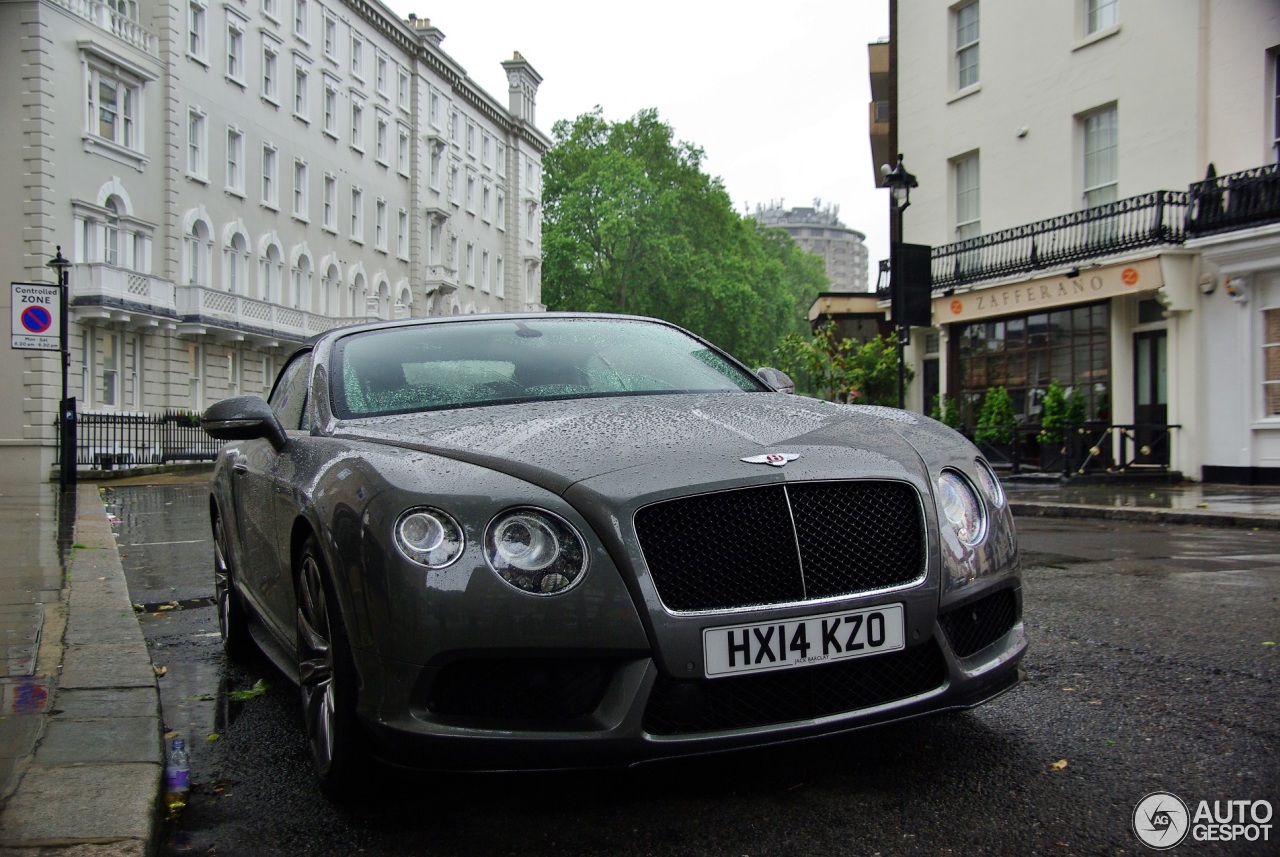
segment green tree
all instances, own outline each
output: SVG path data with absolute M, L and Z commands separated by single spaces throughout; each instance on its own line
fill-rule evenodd
M 892 406 L 897 404 L 897 360 L 896 349 L 891 338 L 880 337 L 864 342 L 836 336 L 835 322 L 829 321 L 815 329 L 811 336 L 790 333 L 783 337 L 774 353 L 775 362 L 795 380 L 800 391 L 831 401 Z M 905 379 L 908 383 L 914 376 L 913 369 L 906 367 Z
M 1041 429 L 1039 433 L 1039 441 L 1046 443 L 1059 443 L 1063 438 L 1063 427 L 1066 422 L 1067 414 L 1067 400 L 1062 387 L 1055 380 L 1050 383 L 1043 401 L 1040 419 Z
M 690 329 L 744 359 L 761 363 L 784 333 L 803 330 L 808 303 L 829 285 L 821 259 L 800 250 L 785 232 L 758 229 L 754 221 L 737 215 L 721 182 L 702 171 L 703 152 L 698 147 L 674 140 L 672 129 L 652 110 L 644 110 L 624 122 L 608 122 L 599 107 L 574 119 L 557 122 L 553 129 L 554 144 L 544 158 L 543 211 L 543 299 L 550 309 L 633 313 L 663 318 Z
M 986 390 L 975 436 L 978 441 L 997 444 L 1009 444 L 1012 439 L 1012 428 L 1015 422 L 1015 414 L 1012 399 L 1005 386 L 999 386 Z
M 929 415 L 934 419 L 939 421 L 952 428 L 960 428 L 961 422 L 959 405 L 954 397 L 948 397 L 940 394 L 934 397 L 934 403 Z

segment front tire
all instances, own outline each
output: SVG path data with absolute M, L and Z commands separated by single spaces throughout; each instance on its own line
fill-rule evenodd
M 257 655 L 256 646 L 250 635 L 247 611 L 240 593 L 235 589 L 234 580 L 235 575 L 230 558 L 230 549 L 225 522 L 221 514 L 215 511 L 213 522 L 215 595 L 220 635 L 225 653 L 230 660 L 240 662 L 252 661 Z
M 314 536 L 309 536 L 303 547 L 297 567 L 297 653 L 299 682 L 304 719 L 313 766 L 325 794 L 332 800 L 347 800 L 359 793 L 367 778 L 367 753 L 356 711 L 358 680 L 344 625 L 327 568 Z

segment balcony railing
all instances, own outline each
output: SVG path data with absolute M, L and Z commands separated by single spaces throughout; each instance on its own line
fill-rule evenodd
M 177 316 L 174 287 L 171 281 L 102 263 L 88 263 L 74 266 L 70 280 L 72 303 L 78 302 L 125 308 L 170 317 Z
M 334 318 L 200 286 L 177 286 L 177 311 L 184 322 L 209 324 L 243 331 L 287 338 L 300 341 L 338 326 L 369 320 L 365 318 Z
M 1189 238 L 1267 225 L 1280 222 L 1280 165 L 1270 165 L 1193 183 L 1187 191 L 1157 191 L 932 248 L 932 284 L 935 297 L 982 282 L 1047 269 L 1057 268 L 1150 247 L 1181 245 Z M 887 260 L 882 260 L 876 294 L 882 300 L 888 300 L 891 271 Z
M 154 57 L 158 57 L 157 37 L 135 19 L 137 8 L 137 3 L 109 3 L 102 0 L 54 0 L 60 5 L 74 14 Z

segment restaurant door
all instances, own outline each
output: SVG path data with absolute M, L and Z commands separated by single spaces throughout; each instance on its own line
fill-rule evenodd
M 1136 449 L 1131 452 L 1133 464 L 1169 466 L 1169 442 L 1167 396 L 1167 330 L 1153 330 L 1134 333 L 1135 405 L 1134 413 Z

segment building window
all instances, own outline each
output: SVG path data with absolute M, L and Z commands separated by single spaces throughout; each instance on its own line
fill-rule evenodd
M 1072 391 L 1083 398 L 1088 420 L 1110 420 L 1110 303 L 1102 303 L 1062 307 L 1051 311 L 958 325 L 958 350 L 960 387 L 959 404 L 962 423 L 976 425 L 987 390 L 1003 385 L 1012 397 L 1017 421 L 1039 422 L 1043 400 L 1050 384 L 1057 381 L 1069 395 Z
M 475 245 L 469 242 L 466 247 L 465 272 L 465 284 L 471 286 L 475 286 Z
M 385 165 L 388 163 L 388 116 L 379 110 L 376 115 L 375 124 L 375 158 L 378 163 Z
M 243 85 L 244 81 L 244 21 L 229 11 L 227 17 L 226 58 L 226 77 L 234 82 Z
M 490 222 L 492 218 L 492 190 L 487 180 L 483 183 L 482 194 L 481 215 L 484 222 Z
M 207 8 L 203 0 L 192 0 L 189 4 L 189 29 L 188 52 L 189 56 L 202 63 L 207 63 Z
M 300 58 L 295 58 L 294 93 L 294 104 L 293 111 L 295 116 L 305 121 L 309 121 L 309 68 L 306 62 Z
M 506 147 L 504 143 L 498 142 L 496 147 L 497 151 L 497 157 L 496 172 L 499 177 L 506 177 Z
M 429 121 L 431 126 L 435 128 L 441 128 L 441 98 L 439 93 L 433 89 L 430 91 L 429 100 Z
M 476 179 L 469 171 L 466 179 L 465 200 L 465 207 L 468 213 L 472 214 L 476 213 Z
M 499 188 L 496 193 L 496 226 L 498 230 L 505 231 L 506 218 L 505 217 L 506 212 L 505 191 Z
M 1116 25 L 1118 21 L 1118 0 L 1085 0 L 1085 34 L 1089 35 Z
M 388 84 L 388 77 L 389 65 L 388 58 L 380 52 L 376 55 L 375 64 L 375 89 L 377 93 L 385 98 L 389 95 Z
M 1117 108 L 1111 107 L 1084 117 L 1082 121 L 1084 146 L 1083 171 L 1084 178 L 1083 203 L 1086 208 L 1102 205 L 1116 201 L 1118 184 L 1118 125 Z
M 477 145 L 477 129 L 475 125 L 468 122 L 466 128 L 466 150 L 468 154 L 473 157 L 476 155 Z
M 490 263 L 490 254 L 488 250 L 483 250 L 481 257 L 481 281 L 480 279 L 481 290 L 485 293 L 491 292 L 491 283 L 490 276 L 491 272 Z
M 104 229 L 104 261 L 109 265 L 118 267 L 120 263 L 120 226 L 118 205 L 115 197 L 111 197 L 105 202 Z
M 979 156 L 975 153 L 958 159 L 953 162 L 955 193 L 955 238 L 960 241 L 981 235 L 980 216 L 979 169 Z
M 350 239 L 363 244 L 364 239 L 363 230 L 363 193 L 361 188 L 352 188 L 350 197 L 351 203 Z
M 120 387 L 122 354 L 119 333 L 108 331 L 101 335 L 100 398 L 97 404 L 103 407 L 116 408 L 121 404 L 121 392 Z
M 439 192 L 441 182 L 443 158 L 443 146 L 432 142 L 430 146 L 429 176 L 428 177 L 430 188 Z
M 309 8 L 309 4 L 308 0 L 295 0 L 294 31 L 295 36 L 305 42 L 310 42 Z
M 336 178 L 332 175 L 326 174 L 323 181 L 322 204 L 322 228 L 331 232 L 336 232 Z
M 208 175 L 208 160 L 207 120 L 204 113 L 196 108 L 191 108 L 189 112 L 188 127 L 188 149 L 187 172 L 189 177 L 202 181 L 207 181 Z
M 1264 387 L 1265 417 L 1280 417 L 1280 308 L 1263 310 L 1264 332 L 1264 358 L 1265 374 Z
M 955 89 L 961 90 L 977 84 L 979 80 L 979 59 L 978 55 L 979 27 L 979 5 L 977 1 L 958 8 L 953 12 L 955 40 Z
M 231 193 L 242 196 L 244 192 L 244 134 L 236 128 L 228 128 L 227 143 L 226 190 Z
M 268 302 L 281 303 L 281 280 L 283 269 L 283 259 L 280 248 L 277 243 L 272 243 L 266 249 L 265 255 L 260 261 L 260 281 L 262 289 L 262 299 Z
M 360 152 L 364 152 L 363 125 L 364 108 L 363 101 L 353 95 L 351 105 L 350 146 Z
M 505 267 L 503 257 L 498 256 L 496 260 L 495 277 L 495 289 L 494 293 L 496 298 L 503 298 L 505 293 Z
M 398 106 L 402 109 L 407 111 L 410 107 L 410 79 L 408 71 L 406 69 L 398 67 Z
M 1273 138 L 1272 153 L 1274 162 L 1280 162 L 1280 52 L 1273 52 L 1270 57 L 1271 65 L 1272 98 L 1271 98 L 1273 113 L 1272 120 Z
M 337 27 L 337 21 L 326 11 L 323 20 L 323 52 L 326 58 L 336 61 Z
M 201 220 L 195 220 L 184 238 L 186 265 L 185 273 L 188 286 L 204 286 L 208 284 L 208 275 L 209 265 L 208 256 L 211 237 L 208 226 Z
M 265 16 L 274 21 L 278 21 L 279 17 L 278 0 L 262 0 L 262 11 Z
M 278 190 L 277 185 L 278 153 L 275 147 L 269 144 L 264 144 L 262 151 L 262 189 L 261 201 L 264 206 L 274 209 L 278 207 Z
M 323 109 L 322 122 L 323 131 L 332 137 L 337 138 L 336 123 L 336 116 L 338 101 L 337 83 L 326 75 L 324 81 Z
M 226 290 L 232 294 L 247 294 L 248 286 L 247 274 L 249 254 L 249 248 L 247 239 L 242 233 L 238 232 L 232 236 L 227 248 L 224 267 L 226 282 Z
M 461 203 L 462 185 L 460 174 L 460 168 L 457 163 L 453 163 L 450 168 L 449 191 L 450 203 L 458 207 Z
M 89 123 L 87 132 L 120 146 L 141 152 L 141 137 L 138 126 L 140 115 L 142 88 L 140 84 L 91 66 L 89 70 L 88 97 L 88 111 Z
M 408 259 L 408 212 L 404 209 L 398 209 L 397 230 L 396 255 L 402 259 Z
M 294 183 L 293 194 L 293 216 L 304 221 L 308 219 L 307 165 L 303 160 L 295 160 L 293 174 Z
M 375 203 L 375 238 L 374 243 L 375 249 L 385 252 L 387 249 L 387 202 L 383 199 L 377 199 Z
M 262 56 L 262 97 L 273 104 L 278 102 L 278 63 L 279 45 L 272 40 L 264 36 Z
M 398 125 L 397 169 L 400 174 L 405 176 L 409 176 L 410 158 L 410 133 L 408 128 L 403 125 Z
M 352 76 L 359 80 L 364 80 L 364 75 L 363 57 L 364 49 L 364 40 L 360 35 L 353 34 L 351 38 L 351 54 L 350 69 Z

